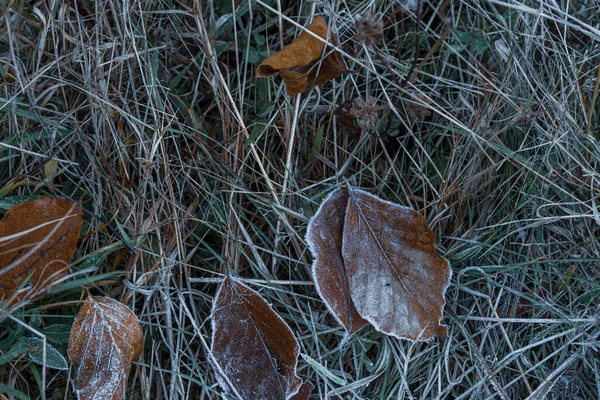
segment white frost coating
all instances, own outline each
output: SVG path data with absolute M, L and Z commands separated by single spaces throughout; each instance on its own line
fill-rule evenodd
M 69 355 L 79 361 L 73 382 L 73 387 L 78 399 L 106 400 L 112 398 L 121 385 L 126 385 L 127 374 L 130 368 L 131 356 L 126 355 L 118 343 L 123 343 L 127 346 L 130 353 L 135 353 L 134 347 L 129 342 L 129 338 L 123 336 L 119 331 L 124 332 L 131 337 L 140 335 L 128 325 L 122 322 L 133 319 L 137 321 L 135 314 L 125 305 L 113 299 L 107 298 L 97 298 L 108 302 L 109 304 L 91 299 L 89 301 L 90 307 L 79 323 L 80 316 L 79 314 L 75 323 L 79 330 L 73 330 L 70 341 L 79 342 L 81 335 L 85 338 L 85 347 L 81 349 L 77 342 L 71 350 L 71 343 L 69 344 Z M 91 378 L 79 389 L 76 384 L 81 376 Z
M 343 256 L 345 260 L 354 256 L 356 247 L 360 247 L 363 254 L 372 255 L 379 254 L 379 258 L 386 258 L 386 260 L 375 260 L 371 257 L 364 261 L 371 264 L 370 268 L 357 269 L 357 274 L 348 276 L 352 299 L 360 315 L 374 326 L 376 330 L 398 338 L 408 340 L 412 342 L 419 341 L 428 341 L 433 339 L 433 335 L 428 339 L 415 339 L 404 337 L 394 333 L 390 326 L 383 326 L 380 318 L 381 314 L 387 315 L 394 314 L 398 323 L 403 322 L 410 327 L 418 327 L 419 323 L 415 313 L 408 308 L 410 301 L 401 301 L 412 295 L 406 291 L 405 283 L 394 283 L 394 279 L 386 274 L 385 270 L 377 268 L 378 264 L 390 262 L 388 254 L 383 257 L 381 249 L 364 247 L 373 247 L 374 241 L 368 242 L 355 243 L 351 246 L 348 242 L 348 230 L 344 228 L 343 243 Z M 391 246 L 399 255 L 406 254 L 406 259 L 411 260 L 419 267 L 423 265 L 423 255 L 418 251 L 402 248 L 400 244 L 393 241 L 393 233 L 384 227 L 386 235 L 390 233 L 390 237 L 382 237 L 390 242 L 385 244 L 395 243 Z M 347 216 L 351 201 L 356 202 L 356 195 L 360 194 L 387 205 L 398 211 L 404 210 L 413 213 L 413 209 L 382 199 L 361 189 L 349 188 L 349 194 L 348 207 L 346 211 Z M 440 325 L 445 304 L 445 296 L 451 280 L 452 272 L 449 261 L 445 258 L 440 256 L 446 264 L 448 269 L 447 281 L 442 286 L 442 299 L 440 317 L 438 321 L 431 321 Z M 352 289 L 358 286 L 366 286 L 370 289 L 365 292 Z M 426 274 L 420 273 L 419 279 L 428 280 Z M 375 276 L 368 274 L 371 272 L 382 272 Z M 369 282 L 377 282 L 378 285 L 368 285 Z M 356 208 L 360 210 L 362 204 L 356 204 Z M 425 297 L 429 298 L 430 293 L 424 293 Z M 359 304 L 363 304 L 364 308 L 359 308 Z M 361 229 L 367 229 L 366 225 Z M 359 223 L 364 222 L 359 219 Z
M 417 0 L 398 0 L 396 1 L 402 5 L 402 6 L 408 10 L 417 10 L 418 8 L 418 4 L 419 4 Z
M 373 240 L 360 239 L 358 243 L 348 244 L 348 232 L 343 221 L 342 258 L 344 263 L 352 262 L 354 256 L 358 255 L 364 268 L 355 268 L 352 274 L 346 276 L 349 287 L 352 305 L 362 304 L 362 309 L 357 309 L 360 315 L 374 326 L 377 330 L 395 337 L 413 341 L 425 341 L 430 339 L 415 339 L 404 337 L 400 332 L 415 336 L 422 324 L 419 320 L 419 314 L 431 322 L 440 326 L 446 294 L 452 275 L 450 264 L 446 259 L 435 252 L 433 238 L 427 235 L 422 239 L 418 236 L 413 239 L 417 246 L 431 244 L 433 252 L 424 252 L 416 248 L 403 246 L 398 239 L 398 232 L 393 223 L 376 225 L 380 220 L 379 216 L 366 215 L 361 211 L 357 229 L 369 229 L 375 235 Z M 317 218 L 321 219 L 326 204 L 336 196 L 341 189 L 332 192 L 324 199 L 316 213 L 309 222 L 306 236 L 306 240 L 313 255 L 312 275 L 319 295 L 340 325 L 344 326 L 336 311 L 337 302 L 324 296 L 322 284 L 317 277 L 317 272 L 327 267 L 319 259 L 318 251 L 324 251 L 320 240 L 324 239 L 322 229 L 312 228 L 322 225 L 314 222 Z M 382 210 L 378 207 L 376 211 L 384 219 L 398 223 L 398 217 L 409 226 L 416 218 L 413 209 L 380 198 L 360 189 L 348 188 L 350 197 L 365 196 L 377 203 L 388 206 Z M 447 276 L 447 282 L 439 282 L 439 278 L 424 267 L 431 261 L 431 257 L 438 258 L 437 263 L 445 263 L 447 270 L 441 269 Z M 381 268 L 385 264 L 410 266 L 410 274 L 400 277 L 395 269 Z M 438 321 L 422 308 L 421 304 L 441 304 L 441 310 L 430 311 L 440 315 Z M 418 293 L 419 302 L 410 290 L 414 286 L 425 287 L 424 293 Z M 344 214 L 347 218 L 352 199 L 348 197 Z M 359 209 L 371 206 L 367 203 L 360 202 L 355 206 Z M 367 286 L 369 290 L 353 290 L 353 289 Z M 375 224 L 376 232 L 372 230 L 371 222 Z M 406 229 L 407 235 L 412 234 L 411 229 Z M 396 278 L 389 276 L 391 272 L 396 274 Z M 440 290 L 443 296 L 439 300 Z M 380 248 L 382 243 L 385 249 Z M 340 306 L 337 312 L 344 307 Z M 435 287 L 430 286 L 435 283 Z
M 377 261 L 371 258 L 363 260 L 367 265 L 358 269 L 356 274 L 348 274 L 349 282 L 354 303 L 362 317 L 368 320 L 377 330 L 387 333 L 402 330 L 417 330 L 419 322 L 413 309 L 409 308 L 410 302 L 404 289 L 396 280 L 389 276 L 388 271 L 379 266 L 387 261 L 381 258 L 381 251 L 374 246 L 375 242 L 362 242 L 362 253 L 378 257 Z M 391 325 L 386 321 L 395 320 L 396 325 Z M 355 290 L 363 287 L 367 290 Z
M 336 189 L 328 194 L 324 200 L 321 203 L 316 213 L 311 217 L 309 221 L 305 238 L 313 257 L 313 263 L 311 268 L 312 276 L 318 294 L 325 304 L 330 313 L 331 313 L 339 324 L 346 329 L 345 325 L 340 318 L 336 310 L 324 295 L 320 285 L 320 281 L 317 276 L 317 270 L 320 260 L 319 261 L 318 247 L 315 240 L 314 221 L 323 211 L 324 207 L 330 199 L 339 193 L 341 189 Z
M 215 25 L 215 30 L 217 30 L 218 31 L 227 21 L 233 17 L 233 14 L 231 13 L 230 13 L 222 15 L 216 22 Z
M 217 328 L 213 317 L 216 311 L 216 306 L 218 297 L 220 296 L 223 285 L 222 283 L 216 292 L 211 310 L 211 325 L 212 329 L 211 342 L 211 357 L 208 357 L 215 370 L 219 373 L 215 374 L 217 381 L 222 388 L 227 394 L 231 389 L 239 399 L 243 399 L 241 395 L 237 391 L 234 384 L 229 380 L 225 371 L 221 367 L 212 353 L 215 340 L 215 335 Z
M 217 303 L 223 287 L 222 283 L 215 295 L 211 311 L 211 325 L 212 329 L 211 342 L 211 356 L 209 359 L 217 372 L 215 375 L 219 384 L 225 393 L 231 394 L 231 392 L 240 399 L 244 399 L 237 390 L 236 385 L 240 383 L 239 381 L 233 382 L 228 376 L 233 372 L 228 364 L 224 368 L 219 364 L 215 355 L 213 354 L 216 334 L 218 330 L 226 330 L 227 326 L 217 326 L 214 316 L 217 312 Z M 300 383 L 287 394 L 285 400 L 289 399 L 298 393 L 302 385 L 302 381 L 297 377 L 297 356 L 300 352 L 300 347 L 291 330 L 287 324 L 268 304 L 260 294 L 243 283 L 238 279 L 230 276 L 225 279 L 230 279 L 234 284 L 242 287 L 255 295 L 268 306 L 272 313 L 285 327 L 294 339 L 294 354 L 296 354 L 296 361 L 293 366 L 292 374 L 292 378 L 298 378 Z M 227 351 L 231 358 L 236 356 L 236 348 L 228 347 Z M 248 312 L 248 319 L 239 319 L 238 322 L 242 323 L 252 320 Z M 264 342 L 262 342 L 263 350 L 269 354 L 270 353 Z

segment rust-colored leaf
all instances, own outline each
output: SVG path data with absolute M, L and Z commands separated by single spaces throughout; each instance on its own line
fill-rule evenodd
M 271 55 L 260 64 L 256 71 L 258 77 L 269 77 L 279 74 L 284 80 L 287 92 L 291 96 L 308 91 L 312 86 L 319 86 L 338 77 L 347 70 L 341 54 L 337 51 L 325 50 L 326 55 L 322 57 L 325 44 L 320 40 L 314 37 L 310 33 L 302 32 L 298 37 L 280 51 Z M 321 16 L 317 16 L 307 29 L 323 39 L 327 39 L 328 29 L 326 22 Z M 333 45 L 338 46 L 338 40 L 334 34 L 330 34 L 330 39 Z
M 449 283 L 451 272 L 448 261 L 439 255 L 434 248 L 434 234 L 427 226 L 425 218 L 414 210 L 386 201 L 359 189 L 350 189 L 344 227 L 342 254 L 345 263 L 352 300 L 360 315 L 372 324 L 377 330 L 396 337 L 412 340 L 428 340 L 436 334 L 445 335 L 446 329 L 440 323 L 445 302 L 444 295 Z
M 0 222 L 0 300 L 9 298 L 26 279 L 31 276 L 24 289 L 14 298 L 18 301 L 24 299 L 32 299 L 43 295 L 51 287 L 67 275 L 69 262 L 75 251 L 83 220 L 81 207 L 75 203 L 56 198 L 43 198 L 20 204 L 11 208 Z
M 353 333 L 364 327 L 367 323 L 358 313 L 351 299 L 342 252 L 342 245 L 345 215 L 349 196 L 347 188 L 343 187 L 329 195 L 322 203 L 319 209 L 309 222 L 306 239 L 314 258 L 312 269 L 314 281 L 319 294 L 333 315 L 346 330 Z
M 111 298 L 89 296 L 80 311 L 72 328 L 68 346 L 68 354 L 75 368 L 74 388 L 79 400 L 96 399 L 107 399 L 118 400 L 125 399 L 126 385 L 131 365 L 141 352 L 143 347 L 143 337 L 141 327 L 135 314 L 126 306 Z
M 245 399 L 271 399 L 276 400 L 289 399 L 299 391 L 302 381 L 296 375 L 297 358 L 299 354 L 299 346 L 289 327 L 271 308 L 259 294 L 233 278 L 226 278 L 223 283 L 214 301 L 212 313 L 212 325 L 213 331 L 211 351 L 217 364 L 215 368 L 218 380 L 225 392 L 233 397 L 237 394 Z

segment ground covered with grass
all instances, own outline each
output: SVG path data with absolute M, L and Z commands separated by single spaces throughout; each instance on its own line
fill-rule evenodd
M 0 1 L 0 204 L 4 213 L 11 205 L 43 194 L 80 201 L 86 218 L 71 268 L 72 278 L 39 301 L 1 311 L 0 358 L 10 352 L 11 332 L 29 336 L 52 325 L 71 326 L 85 292 L 117 299 L 132 308 L 142 324 L 145 348 L 130 370 L 127 399 L 221 398 L 222 393 L 210 363 L 211 305 L 222 278 L 230 272 L 261 294 L 290 327 L 300 344 L 298 374 L 315 386 L 311 398 L 386 399 L 464 398 L 599 399 L 600 373 L 598 357 L 600 276 L 599 148 L 600 128 L 600 17 L 598 1 L 419 1 L 420 7 L 406 10 L 398 0 L 97 1 L 77 0 L 40 2 Z M 397 340 L 367 327 L 348 338 L 317 295 L 310 272 L 312 260 L 305 238 L 307 223 L 327 193 L 348 183 L 421 212 L 436 235 L 436 249 L 450 261 L 454 273 L 446 298 L 443 323 L 448 325 L 448 335 L 423 344 Z M 258 63 L 293 40 L 319 14 L 326 19 L 350 72 L 304 94 L 288 97 L 281 78 L 256 78 Z M 25 355 L 0 364 L 0 382 L 32 398 L 73 398 L 70 372 L 43 367 Z M 53 345 L 64 354 L 65 342 Z

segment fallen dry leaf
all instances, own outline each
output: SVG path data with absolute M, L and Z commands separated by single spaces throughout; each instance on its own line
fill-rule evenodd
M 445 335 L 446 329 L 440 323 L 445 302 L 444 295 L 449 283 L 451 272 L 448 261 L 439 255 L 434 248 L 435 239 L 433 233 L 427 226 L 425 218 L 414 210 L 386 201 L 359 189 L 350 189 L 344 229 L 344 241 L 342 249 L 352 300 L 360 315 L 372 324 L 377 330 L 396 337 L 412 340 L 429 340 L 435 334 Z
M 313 277 L 319 294 L 333 315 L 346 330 L 353 334 L 368 323 L 358 313 L 351 299 L 346 270 L 342 256 L 342 243 L 346 210 L 349 196 L 347 188 L 343 187 L 331 193 L 322 203 L 319 209 L 310 222 L 307 232 L 307 242 L 315 259 L 312 267 Z
M 32 299 L 43 295 L 51 287 L 67 275 L 69 262 L 75 251 L 83 220 L 81 207 L 75 203 L 56 198 L 43 198 L 19 204 L 9 209 L 0 223 L 0 300 L 9 298 L 29 276 L 31 276 L 24 289 L 14 298 L 18 301 L 25 298 Z
M 271 55 L 259 65 L 256 72 L 258 77 L 268 77 L 279 75 L 283 78 L 287 92 L 291 96 L 305 92 L 313 86 L 319 86 L 338 77 L 347 71 L 343 58 L 338 51 L 325 50 L 326 54 L 322 59 L 323 50 L 325 46 L 324 42 L 304 31 L 288 45 L 278 52 Z M 312 32 L 323 39 L 327 39 L 328 28 L 324 18 L 318 15 L 306 29 Z M 333 45 L 338 46 L 338 41 L 335 35 L 331 33 L 330 38 Z
M 235 279 L 229 277 L 224 280 L 214 301 L 212 313 L 212 344 L 211 351 L 218 365 L 215 366 L 219 383 L 227 394 L 233 397 L 238 394 L 245 399 L 271 399 L 276 400 L 289 399 L 299 391 L 302 381 L 296 374 L 297 358 L 299 354 L 299 346 L 289 327 L 271 308 L 259 294 Z
M 440 324 L 445 301 L 444 296 L 452 273 L 448 261 L 439 255 L 434 248 L 434 235 L 427 226 L 425 218 L 414 210 L 383 200 L 362 190 L 354 188 L 342 188 L 327 197 L 317 213 L 310 221 L 307 238 L 315 259 L 313 266 L 315 280 L 319 293 L 337 319 L 348 329 L 344 321 L 348 314 L 348 297 L 359 316 L 373 325 L 377 330 L 395 337 L 419 341 L 431 339 L 434 334 L 446 335 L 446 328 Z M 340 251 L 339 241 L 340 229 L 342 235 Z M 348 280 L 345 284 L 342 275 Z M 343 273 L 339 272 L 343 264 Z M 348 293 L 344 293 L 346 284 Z
M 89 296 L 80 311 L 73 325 L 68 345 L 68 354 L 75 368 L 74 388 L 79 400 L 96 399 L 125 399 L 126 384 L 132 362 L 136 359 L 143 349 L 143 336 L 140 324 L 135 314 L 125 305 L 111 298 Z

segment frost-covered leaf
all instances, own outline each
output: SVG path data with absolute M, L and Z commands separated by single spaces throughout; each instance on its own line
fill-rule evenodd
M 213 303 L 212 318 L 212 344 L 211 351 L 217 364 L 215 368 L 218 380 L 227 395 L 237 398 L 236 393 L 245 399 L 261 400 L 266 399 L 281 400 L 290 398 L 299 391 L 302 381 L 296 375 L 297 358 L 299 353 L 299 346 L 289 327 L 271 308 L 267 302 L 257 293 L 237 280 L 228 277 L 224 281 Z
M 39 330 L 40 332 L 46 336 L 47 340 L 53 342 L 61 344 L 67 344 L 69 340 L 69 337 L 71 329 L 71 325 L 63 324 L 55 324 Z
M 299 93 L 303 93 L 310 89 L 313 85 L 318 86 L 338 77 L 347 71 L 341 54 L 337 51 L 331 51 L 325 49 L 326 56 L 321 58 L 325 45 L 323 41 L 306 32 L 302 32 L 298 37 L 280 51 L 271 55 L 260 64 L 256 72 L 258 77 L 268 77 L 276 75 L 280 75 L 284 80 L 287 92 L 291 96 Z M 323 17 L 317 16 L 307 29 L 323 39 L 328 39 L 328 27 Z M 330 39 L 334 46 L 338 44 L 336 36 L 330 33 Z
M 0 300 L 5 300 L 11 297 L 20 286 L 25 283 L 24 287 L 16 297 L 17 301 L 24 298 L 32 299 L 42 295 L 68 273 L 68 266 L 71 258 L 75 252 L 76 246 L 83 220 L 81 208 L 75 203 L 56 198 L 47 197 L 13 206 L 5 215 L 0 224 Z M 25 282 L 28 277 L 29 281 Z
M 143 339 L 141 327 L 136 316 L 128 307 L 113 299 L 102 297 L 94 298 L 90 296 L 83 305 L 73 325 L 68 346 L 68 354 L 75 368 L 74 388 L 79 400 L 92 399 L 124 399 L 127 379 L 132 363 L 142 351 Z
M 16 346 L 21 346 L 29 349 L 29 358 L 35 362 L 42 365 L 44 364 L 43 349 L 43 340 L 36 337 L 26 337 L 21 339 Z M 62 370 L 67 370 L 68 368 L 67 362 L 62 354 L 55 348 L 51 344 L 47 342 L 46 347 L 46 358 L 45 362 L 47 367 Z
M 360 189 L 350 189 L 345 221 L 342 254 L 345 264 L 352 300 L 360 315 L 372 324 L 377 330 L 396 337 L 412 340 L 428 340 L 436 334 L 445 335 L 446 329 L 440 323 L 445 302 L 444 295 L 449 283 L 451 272 L 448 261 L 439 255 L 434 248 L 434 234 L 427 226 L 425 218 L 414 210 L 383 200 Z
M 348 199 L 348 188 L 342 187 L 329 195 L 322 203 L 318 211 L 309 222 L 306 239 L 314 258 L 312 269 L 314 281 L 319 294 L 333 315 L 346 330 L 353 333 L 364 327 L 367 323 L 358 313 L 351 299 L 342 253 L 342 244 L 345 216 Z

